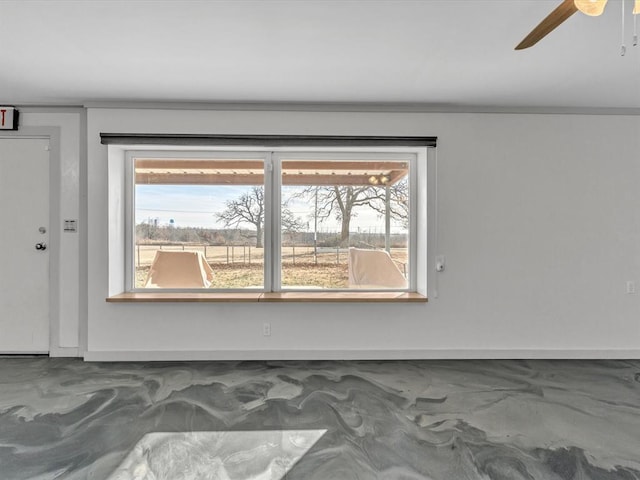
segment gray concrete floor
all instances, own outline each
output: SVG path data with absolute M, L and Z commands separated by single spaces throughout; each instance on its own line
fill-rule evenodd
M 0 358 L 0 479 L 115 479 L 119 480 L 242 479 L 410 479 L 455 480 L 476 479 L 623 480 L 640 479 L 640 361 L 439 361 L 86 363 L 76 359 Z

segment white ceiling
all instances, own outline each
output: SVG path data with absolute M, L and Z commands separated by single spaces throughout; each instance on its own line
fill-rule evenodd
M 264 0 L 246 1 L 140 0 L 30 1 L 0 0 L 0 103 L 74 105 L 98 101 L 224 102 L 255 103 L 285 102 L 417 104 L 441 108 L 498 107 L 640 108 L 640 47 L 631 48 L 633 25 L 630 0 L 627 4 L 627 56 L 620 57 L 621 0 L 611 0 L 603 17 L 591 18 L 578 13 L 532 49 L 517 52 L 512 48 L 561 0 Z

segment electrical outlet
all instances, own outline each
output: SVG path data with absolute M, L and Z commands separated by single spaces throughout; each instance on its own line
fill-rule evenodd
M 263 322 L 263 336 L 271 336 L 271 325 L 269 322 L 265 322 L 264 324 Z
M 629 294 L 636 294 L 636 286 L 635 281 L 630 280 L 626 282 L 626 293 Z

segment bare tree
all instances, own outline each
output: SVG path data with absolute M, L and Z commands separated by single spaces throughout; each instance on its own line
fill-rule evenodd
M 264 188 L 255 185 L 251 190 L 243 194 L 237 200 L 230 200 L 226 202 L 226 210 L 215 214 L 216 218 L 224 224 L 226 228 L 232 226 L 236 228 L 243 224 L 249 224 L 254 226 L 256 230 L 256 248 L 263 248 L 262 236 L 264 221 Z
M 357 216 L 356 207 L 363 206 L 372 206 L 373 202 L 379 201 L 380 197 L 380 189 L 372 186 L 340 186 L 320 187 L 312 186 L 304 189 L 299 195 L 309 200 L 314 199 L 317 194 L 317 209 L 316 213 L 319 219 L 326 219 L 333 215 L 341 224 L 340 244 L 344 245 L 348 243 L 350 225 L 351 219 Z M 384 199 L 384 191 L 382 190 L 382 199 Z
M 263 187 L 253 186 L 250 191 L 243 194 L 237 199 L 226 202 L 226 209 L 222 212 L 215 214 L 216 218 L 224 223 L 226 227 L 232 226 L 236 228 L 243 224 L 249 224 L 254 226 L 256 230 L 256 248 L 263 248 L 262 240 L 263 234 L 265 209 L 264 206 L 264 191 Z M 305 225 L 302 220 L 294 216 L 292 212 L 284 205 L 281 210 L 281 223 L 283 231 L 294 233 L 300 231 Z
M 405 177 L 404 179 L 388 187 L 390 196 L 390 201 L 388 206 L 391 218 L 401 223 L 405 229 L 409 227 L 409 196 L 408 181 Z M 382 215 L 384 215 L 387 207 L 386 202 L 386 192 L 384 188 L 379 190 L 376 200 L 371 202 L 370 207 Z
M 286 233 L 293 234 L 298 233 L 307 227 L 307 223 L 304 223 L 301 218 L 297 217 L 284 205 L 281 210 L 281 225 L 282 231 Z
M 392 218 L 407 227 L 409 222 L 408 181 L 405 179 L 389 187 L 379 186 L 311 186 L 304 189 L 298 196 L 307 200 L 315 201 L 317 194 L 317 209 L 316 214 L 319 219 L 326 219 L 333 215 L 341 224 L 340 244 L 344 245 L 348 242 L 351 219 L 357 216 L 356 207 L 367 206 L 381 214 L 385 213 L 387 207 L 386 202 L 386 188 L 389 188 L 390 198 L 389 211 Z

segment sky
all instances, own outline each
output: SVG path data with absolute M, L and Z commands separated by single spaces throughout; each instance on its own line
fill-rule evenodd
M 175 227 L 224 228 L 224 224 L 217 221 L 215 213 L 225 210 L 227 202 L 236 199 L 252 188 L 247 186 L 193 185 L 136 185 L 136 205 L 135 220 L 136 224 L 154 222 L 157 218 L 158 226 L 169 225 L 171 219 Z M 373 233 L 384 233 L 384 219 L 377 213 L 368 208 L 360 208 L 351 222 L 351 231 L 369 231 Z M 302 200 L 292 200 L 289 204 L 289 209 L 305 223 L 309 222 L 309 231 L 313 231 L 313 203 Z M 338 231 L 341 225 L 332 217 L 318 224 L 318 231 Z M 401 233 L 401 228 L 392 223 L 392 233 Z

